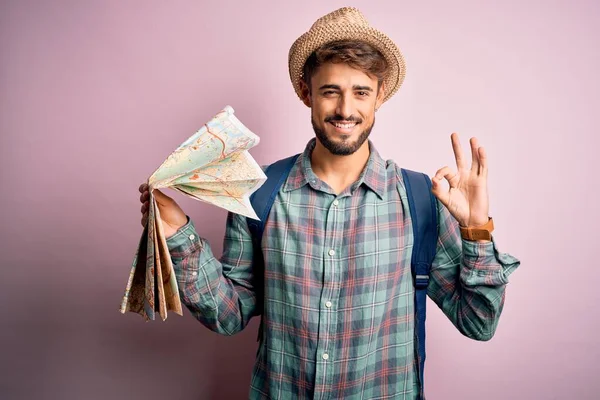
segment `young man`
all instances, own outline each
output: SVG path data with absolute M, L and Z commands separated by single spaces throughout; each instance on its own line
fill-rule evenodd
M 412 220 L 402 175 L 396 163 L 383 161 L 368 138 L 375 121 L 375 111 L 401 87 L 405 69 L 401 53 L 390 39 L 370 26 L 357 9 L 343 8 L 321 18 L 292 46 L 289 56 L 290 78 L 299 97 L 310 109 L 315 136 L 298 158 L 273 205 L 263 233 L 264 283 L 256 288 L 252 240 L 245 217 L 228 214 L 223 256 L 217 261 L 208 243 L 197 234 L 193 223 L 173 200 L 156 190 L 160 211 L 184 304 L 200 322 L 215 332 L 231 335 L 243 330 L 253 316 L 263 314 L 263 328 L 251 384 L 250 397 L 280 399 L 313 398 L 371 399 L 376 398 L 412 399 L 424 397 L 419 382 L 415 345 L 415 290 L 410 268 L 413 243 Z M 491 233 L 488 205 L 486 152 L 471 138 L 471 166 L 462 152 L 457 135 L 451 135 L 458 171 L 443 167 L 432 178 L 432 191 L 437 199 L 438 239 L 427 293 L 464 335 L 477 340 L 489 340 L 494 334 L 504 302 L 507 277 L 520 263 L 515 257 L 498 252 L 493 240 L 475 240 L 460 237 L 475 227 Z M 142 223 L 147 219 L 148 187 L 141 185 Z M 448 181 L 450 189 L 441 188 L 442 177 Z

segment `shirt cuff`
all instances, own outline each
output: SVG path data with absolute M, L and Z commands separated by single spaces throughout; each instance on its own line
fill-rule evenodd
M 183 226 L 174 234 L 166 240 L 167 245 L 173 262 L 180 261 L 192 253 L 202 248 L 202 241 L 196 231 L 193 221 L 187 215 L 188 222 Z
M 497 245 L 492 234 L 492 239 L 488 242 L 479 242 L 462 239 L 462 252 L 464 260 L 464 265 L 471 270 L 480 271 L 480 273 L 487 273 L 496 270 L 501 270 L 506 279 L 520 264 L 520 260 L 507 253 L 503 253 L 498 250 Z
M 490 240 L 485 242 L 480 242 L 473 240 L 468 240 L 464 238 L 461 238 L 462 242 L 463 255 L 467 257 L 472 257 L 477 258 L 479 257 L 494 256 L 495 244 L 493 235 Z

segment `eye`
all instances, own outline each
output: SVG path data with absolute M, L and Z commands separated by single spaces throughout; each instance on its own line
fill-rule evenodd
M 323 95 L 328 96 L 336 94 L 336 92 L 332 90 L 328 90 L 324 92 L 323 91 Z
M 361 97 L 365 97 L 369 95 L 370 94 L 366 91 L 360 91 L 356 93 Z

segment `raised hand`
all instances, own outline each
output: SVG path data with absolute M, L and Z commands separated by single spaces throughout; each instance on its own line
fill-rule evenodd
M 462 227 L 471 227 L 483 225 L 488 222 L 489 204 L 487 184 L 488 166 L 487 158 L 484 148 L 479 145 L 476 137 L 470 139 L 472 157 L 471 166 L 469 167 L 461 149 L 458 134 L 452 133 L 451 140 L 457 167 L 456 172 L 447 166 L 440 168 L 432 179 L 432 192 L 449 211 Z M 442 177 L 448 181 L 449 189 L 442 187 Z
M 165 237 L 167 238 L 171 236 L 187 223 L 187 216 L 176 202 L 170 197 L 166 195 L 156 188 L 153 193 L 157 203 L 159 210 Z M 145 227 L 147 223 L 149 204 L 149 189 L 148 184 L 144 183 L 140 185 L 139 190 L 141 194 L 140 197 L 142 217 L 141 224 Z

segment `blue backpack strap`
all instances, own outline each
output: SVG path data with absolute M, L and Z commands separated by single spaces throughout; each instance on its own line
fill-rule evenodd
M 276 197 L 281 187 L 286 180 L 299 155 L 299 154 L 280 160 L 268 166 L 264 171 L 267 178 L 265 183 L 251 195 L 250 200 L 253 209 L 261 220 L 256 220 L 251 218 L 247 218 L 248 227 L 252 237 L 253 247 L 253 267 L 255 279 L 254 287 L 257 292 L 257 309 L 262 310 L 264 293 L 263 289 L 264 281 L 264 260 L 261 245 L 265 224 Z M 261 337 L 263 328 L 263 313 L 261 310 L 261 321 L 258 334 L 258 341 Z
M 431 179 L 425 174 L 409 170 L 401 169 L 408 199 L 413 229 L 414 242 L 411 263 L 411 267 L 415 289 L 415 301 L 416 317 L 415 332 L 417 352 L 419 385 L 420 389 L 419 399 L 424 399 L 424 366 L 426 357 L 425 346 L 425 328 L 427 289 L 431 266 L 435 256 L 438 236 L 437 225 L 437 204 L 435 196 L 431 193 Z

